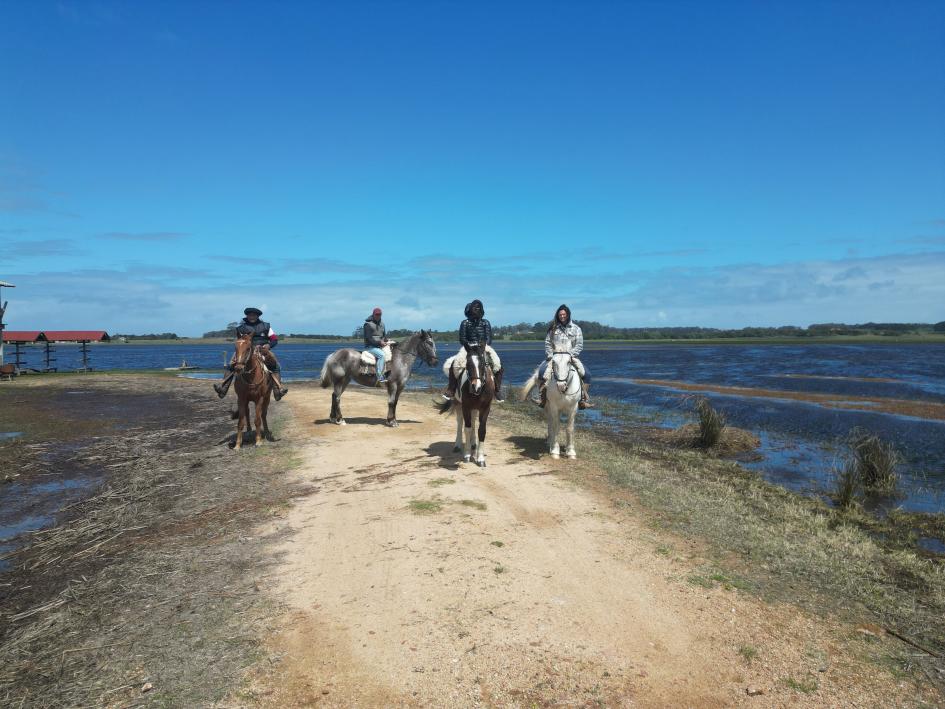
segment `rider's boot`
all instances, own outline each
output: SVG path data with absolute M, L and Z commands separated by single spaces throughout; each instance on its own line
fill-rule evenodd
M 233 379 L 235 373 L 229 372 L 222 382 L 213 384 L 213 389 L 221 399 L 225 397 Z
M 279 372 L 270 371 L 270 376 L 272 380 L 273 388 L 273 394 L 276 401 L 280 401 L 289 390 L 283 386 L 281 382 L 281 377 Z
M 540 387 L 540 400 L 539 404 L 540 408 L 545 408 L 547 401 L 547 385 L 543 382 Z
M 590 402 L 588 391 L 589 387 L 588 383 L 582 381 L 581 386 L 581 398 L 579 402 L 579 408 L 581 409 L 594 408 L 594 404 Z
M 504 370 L 501 369 L 496 372 L 494 372 L 495 400 L 498 403 L 503 403 L 504 399 L 502 398 L 501 391 L 502 379 Z
M 455 374 L 452 367 L 450 367 L 449 374 L 449 381 L 447 391 L 441 395 L 446 401 L 453 401 L 458 384 Z

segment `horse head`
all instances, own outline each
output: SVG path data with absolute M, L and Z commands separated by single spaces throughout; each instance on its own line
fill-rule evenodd
M 477 397 L 482 391 L 484 383 L 486 360 L 486 346 L 484 342 L 479 342 L 472 352 L 469 353 L 467 359 L 467 374 L 469 381 L 469 392 Z
M 425 363 L 430 366 L 436 366 L 438 361 L 435 342 L 431 332 L 422 329 L 420 332 L 420 338 L 417 349 L 418 354 Z
M 252 334 L 248 333 L 237 338 L 235 345 L 235 354 L 233 360 L 233 367 L 235 372 L 242 373 L 250 361 L 253 351 Z
M 575 371 L 572 362 L 572 356 L 569 351 L 556 348 L 551 360 L 552 374 L 556 385 L 559 391 L 564 395 L 567 391 L 572 373 Z

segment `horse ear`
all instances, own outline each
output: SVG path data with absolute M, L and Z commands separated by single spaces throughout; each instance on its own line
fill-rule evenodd
M 425 337 L 426 337 L 427 333 L 425 329 L 421 329 L 421 335 Z

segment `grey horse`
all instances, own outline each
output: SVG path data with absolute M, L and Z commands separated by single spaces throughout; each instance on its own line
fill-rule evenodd
M 399 425 L 396 419 L 396 409 L 399 398 L 411 374 L 412 367 L 419 356 L 428 366 L 436 366 L 438 362 L 435 343 L 429 331 L 421 330 L 403 342 L 393 344 L 390 372 L 387 382 L 388 402 L 387 425 L 394 427 Z M 346 424 L 340 408 L 340 398 L 352 379 L 363 386 L 375 387 L 376 376 L 360 374 L 360 352 L 352 348 L 345 348 L 336 351 L 327 358 L 321 370 L 321 387 L 326 388 L 333 387 L 331 411 L 328 421 L 341 425 Z

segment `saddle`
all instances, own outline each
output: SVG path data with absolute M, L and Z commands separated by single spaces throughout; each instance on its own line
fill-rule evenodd
M 367 351 L 362 351 L 360 355 L 360 374 L 365 375 L 376 375 L 376 356 Z M 384 354 L 385 362 L 385 369 L 384 374 L 389 373 L 392 361 L 392 349 L 390 345 L 386 345 L 382 350 Z

